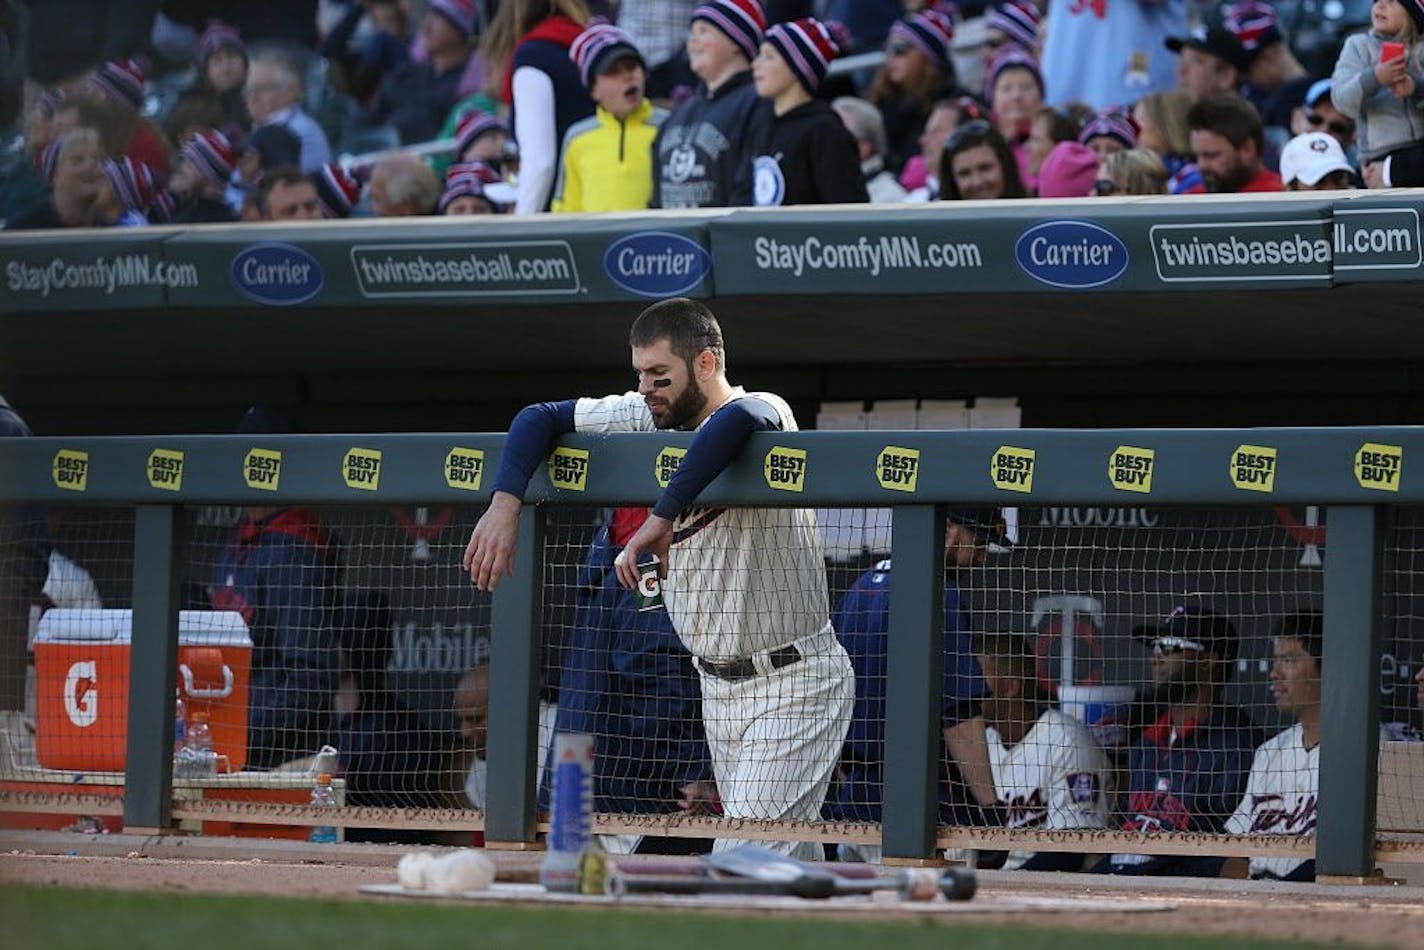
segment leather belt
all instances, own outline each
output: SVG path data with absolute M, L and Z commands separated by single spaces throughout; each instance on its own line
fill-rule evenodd
M 699 658 L 698 663 L 700 671 L 724 680 L 734 682 L 751 678 L 759 673 L 751 657 L 745 657 L 723 662 L 718 662 Z M 767 653 L 768 662 L 773 669 L 780 669 L 794 664 L 802 660 L 802 654 L 795 645 L 791 644 Z

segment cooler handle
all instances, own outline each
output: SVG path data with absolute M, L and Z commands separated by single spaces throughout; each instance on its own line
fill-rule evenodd
M 223 688 L 203 689 L 195 687 L 193 674 L 188 664 L 180 664 L 179 669 L 184 682 L 184 691 L 190 696 L 195 698 L 212 699 L 228 698 L 233 690 L 235 678 L 232 669 L 224 663 L 222 667 L 224 682 Z

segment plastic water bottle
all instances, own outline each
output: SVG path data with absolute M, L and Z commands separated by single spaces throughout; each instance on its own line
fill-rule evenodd
M 217 760 L 210 726 L 208 712 L 199 710 L 193 713 L 186 731 L 185 743 L 179 754 L 175 772 L 182 777 L 191 778 L 211 777 L 217 775 Z
M 175 704 L 174 732 L 173 739 L 173 751 L 175 766 L 178 761 L 181 751 L 186 744 L 187 720 L 187 709 L 180 690 L 175 690 L 176 699 Z
M 579 889 L 579 868 L 583 853 L 589 847 L 592 822 L 592 788 L 594 761 L 594 737 L 587 734 L 561 733 L 554 737 L 551 815 L 545 855 L 541 866 L 540 881 L 548 891 L 573 892 Z
M 332 808 L 338 807 L 334 792 L 332 788 L 332 778 L 330 773 L 322 772 L 317 775 L 316 782 L 311 794 L 311 805 L 315 807 Z M 329 825 L 317 825 L 310 829 L 308 840 L 317 843 L 337 843 L 337 830 L 335 826 Z

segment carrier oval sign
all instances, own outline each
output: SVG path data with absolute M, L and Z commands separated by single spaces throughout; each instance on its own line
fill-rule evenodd
M 1055 220 L 1038 224 L 1024 232 L 1015 245 L 1015 256 L 1018 264 L 1025 273 L 1044 284 L 1065 289 L 1083 289 L 1099 287 L 1117 280 L 1128 268 L 1129 252 L 1123 241 L 1103 227 L 1088 222 L 1072 220 Z
M 604 256 L 605 272 L 617 286 L 635 295 L 653 298 L 675 296 L 692 291 L 711 271 L 711 257 L 700 244 L 682 235 L 659 231 L 644 231 L 624 236 L 609 246 Z
M 290 306 L 308 301 L 320 292 L 324 284 L 324 275 L 320 263 L 299 247 L 279 242 L 267 242 L 245 248 L 234 257 L 231 267 L 231 278 L 236 290 L 255 302 L 277 306 Z

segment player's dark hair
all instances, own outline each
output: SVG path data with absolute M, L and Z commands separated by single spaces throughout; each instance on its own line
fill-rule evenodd
M 256 196 L 258 207 L 264 217 L 269 213 L 269 202 L 271 194 L 277 185 L 291 186 L 311 181 L 299 168 L 293 165 L 282 165 L 263 173 L 259 182 Z
M 684 360 L 690 369 L 695 358 L 704 350 L 710 350 L 714 355 L 718 372 L 725 371 L 725 351 L 720 325 L 711 311 L 703 303 L 686 298 L 678 297 L 661 301 L 646 308 L 635 321 L 630 331 L 630 345 L 636 347 L 648 347 L 661 340 L 667 340 L 673 353 Z
M 1193 105 L 1187 115 L 1188 128 L 1192 131 L 1207 131 L 1222 136 L 1235 148 L 1239 149 L 1248 140 L 1253 141 L 1259 156 L 1264 151 L 1264 133 L 1261 117 L 1254 105 L 1238 95 L 1226 94 L 1204 98 Z
M 994 659 L 1003 664 L 1009 674 L 1026 682 L 1035 682 L 1035 655 L 1031 644 L 1025 636 L 1013 632 L 984 630 L 973 633 L 972 640 L 974 652 L 978 655 Z
M 1279 638 L 1292 638 L 1298 640 L 1303 648 L 1319 663 L 1322 659 L 1323 639 L 1323 618 L 1320 612 L 1312 610 L 1299 610 L 1281 618 L 1276 627 L 1275 636 Z

